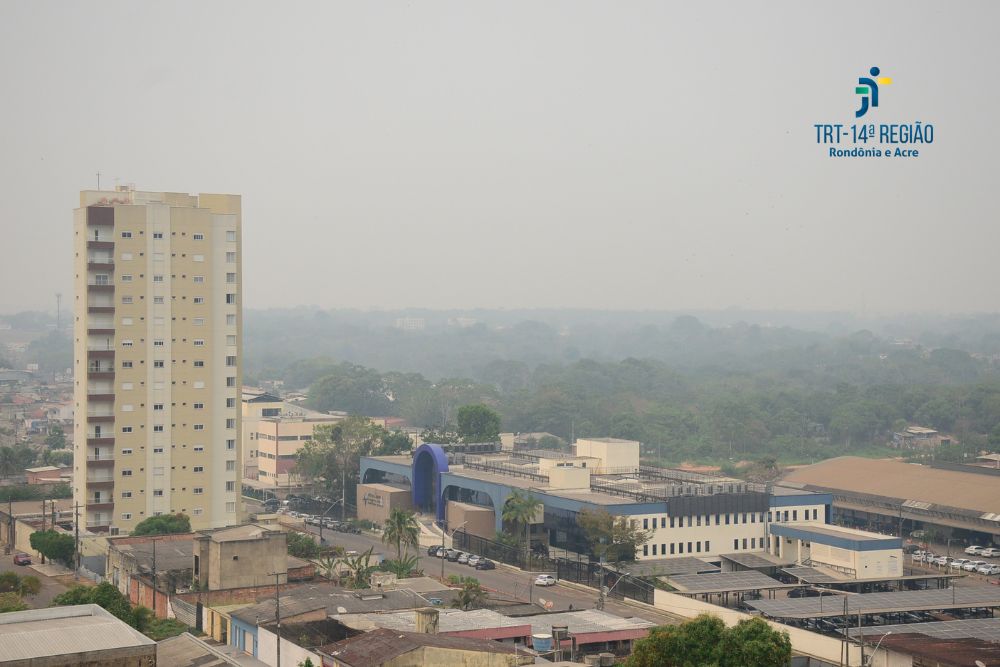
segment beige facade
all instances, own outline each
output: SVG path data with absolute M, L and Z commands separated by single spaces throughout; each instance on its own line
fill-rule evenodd
M 293 471 L 299 449 L 314 438 L 315 429 L 319 426 L 338 423 L 347 417 L 346 413 L 326 414 L 289 403 L 269 394 L 251 395 L 244 394 L 242 410 L 245 458 L 243 468 L 245 477 L 256 481 L 255 487 L 278 490 L 298 487 L 302 481 Z
M 456 527 L 463 526 L 462 530 L 468 534 L 475 535 L 491 540 L 496 538 L 495 511 L 491 508 L 454 501 L 448 501 L 446 507 L 446 519 L 448 527 Z
M 613 438 L 592 438 L 588 439 L 578 439 L 575 443 L 575 452 L 577 457 L 588 457 L 600 459 L 602 469 L 614 471 L 638 470 L 640 463 L 640 443 L 636 441 Z
M 278 528 L 248 524 L 195 535 L 193 573 L 201 590 L 210 591 L 260 586 L 274 584 L 277 576 L 277 583 L 287 583 L 287 534 Z
M 383 524 L 387 519 L 392 509 L 414 510 L 411 489 L 380 483 L 358 484 L 356 501 L 357 511 L 357 518 L 364 520 L 368 520 L 378 524 Z
M 194 529 L 214 528 L 239 523 L 242 515 L 240 487 L 241 433 L 239 401 L 242 378 L 241 205 L 240 196 L 149 192 L 120 187 L 117 191 L 83 191 L 74 214 L 75 289 L 74 310 L 74 499 L 86 508 L 87 529 L 126 533 L 150 515 L 182 512 L 189 515 Z

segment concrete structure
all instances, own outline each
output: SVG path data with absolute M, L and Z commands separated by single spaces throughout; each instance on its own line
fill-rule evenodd
M 243 475 L 245 479 L 255 481 L 254 488 L 274 491 L 278 495 L 284 496 L 291 490 L 299 490 L 302 481 L 292 472 L 299 449 L 314 437 L 316 427 L 334 424 L 346 418 L 346 413 L 327 414 L 308 409 L 300 405 L 286 402 L 273 394 L 244 391 L 242 399 L 242 410 L 244 445 Z
M 75 457 L 74 500 L 86 508 L 82 521 L 90 531 L 127 532 L 148 516 L 179 512 L 188 514 L 195 529 L 214 528 L 239 523 L 242 511 L 240 498 L 241 418 L 237 403 L 242 382 L 241 205 L 240 196 L 212 194 L 190 195 L 119 188 L 115 191 L 83 191 L 74 214 L 75 288 L 74 313 L 74 453 Z
M 603 510 L 616 517 L 626 517 L 651 535 L 637 557 L 640 561 L 689 557 L 718 560 L 723 554 L 765 552 L 772 523 L 828 524 L 831 495 L 751 483 L 727 477 L 638 465 L 638 442 L 599 438 L 587 442 L 573 454 L 546 450 L 450 454 L 440 445 L 424 444 L 410 456 L 366 457 L 361 460 L 362 483 L 390 483 L 412 489 L 414 505 L 455 526 L 475 515 L 476 531 L 488 533 L 480 518 L 492 513 L 494 533 L 503 531 L 502 508 L 516 489 L 532 495 L 543 504 L 531 529 L 531 541 L 585 554 L 591 549 L 577 519 L 583 510 Z M 481 508 L 476 514 L 468 506 Z
M 371 521 L 377 524 L 383 524 L 393 509 L 413 510 L 410 488 L 388 484 L 376 483 L 358 484 L 356 495 L 357 518 Z
M 915 464 L 891 460 L 876 460 L 850 456 L 830 459 L 789 472 L 782 481 L 783 485 L 804 490 L 831 494 L 837 522 L 850 526 L 898 535 L 901 528 L 905 534 L 917 529 L 936 528 L 947 534 L 959 529 L 968 541 L 983 546 L 1000 545 L 1000 470 L 983 467 L 952 464 Z
M 892 445 L 897 448 L 904 449 L 929 450 L 935 449 L 941 446 L 947 446 L 952 444 L 953 440 L 950 436 L 944 435 L 933 429 L 916 426 L 909 426 L 902 431 L 893 433 Z
M 55 466 L 40 466 L 42 467 L 26 468 L 25 471 L 26 483 L 30 485 L 47 484 L 56 483 L 67 480 L 63 478 L 68 474 L 72 478 L 72 472 L 70 468 L 63 468 Z
M 156 655 L 157 665 L 173 667 L 239 667 L 239 662 L 190 634 L 186 632 L 179 635 L 158 642 L 156 646 Z
M 903 557 L 900 538 L 840 527 L 789 523 L 772 525 L 769 552 L 778 557 L 793 560 L 796 564 L 825 567 L 856 579 L 885 578 L 899 577 L 903 575 Z
M 488 539 L 494 539 L 497 533 L 495 529 L 496 519 L 494 509 L 457 501 L 448 501 L 446 508 L 446 520 L 448 526 L 463 526 L 463 531 L 471 535 L 476 535 Z
M 516 648 L 488 640 L 379 629 L 360 636 L 344 640 L 324 647 L 318 651 L 322 658 L 324 667 L 422 667 L 426 665 L 437 665 L 441 667 L 509 667 L 534 663 L 534 657 L 518 653 Z
M 0 663 L 6 667 L 61 667 L 98 665 L 110 667 L 148 667 L 156 664 L 156 643 L 95 604 L 40 609 L 0 614 Z
M 252 524 L 199 533 L 194 537 L 193 562 L 193 575 L 201 590 L 216 590 L 251 587 L 265 583 L 287 583 L 288 554 L 287 549 L 287 534 L 280 529 Z

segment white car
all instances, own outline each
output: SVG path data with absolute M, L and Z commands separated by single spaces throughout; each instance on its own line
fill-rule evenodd
M 481 559 L 481 557 L 477 555 L 471 555 L 468 559 L 467 564 L 472 567 L 476 567 L 475 566 Z
M 988 564 L 979 568 L 979 573 L 989 576 L 993 576 L 1000 575 L 1000 565 L 992 564 Z
M 555 577 L 546 574 L 542 574 L 537 577 L 534 582 L 534 586 L 554 586 L 557 582 Z
M 949 564 L 953 559 L 947 556 L 939 556 L 931 562 L 932 564 L 940 566 L 944 566 Z
M 987 557 L 1000 557 L 1000 548 L 994 547 L 984 548 L 980 555 Z
M 978 546 L 974 545 L 971 545 L 964 550 L 964 553 L 971 555 L 981 555 L 982 551 L 983 551 L 983 547 Z
M 949 563 L 949 567 L 955 569 L 963 569 L 966 563 L 971 562 L 967 559 L 960 558 L 958 559 L 954 559 Z
M 962 570 L 970 572 L 975 572 L 979 567 L 988 564 L 984 561 L 978 560 L 980 561 L 969 561 L 963 565 Z

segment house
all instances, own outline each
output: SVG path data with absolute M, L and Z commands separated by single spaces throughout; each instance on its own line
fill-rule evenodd
M 429 633 L 407 632 L 385 629 L 379 629 L 368 633 L 328 645 L 316 651 L 322 656 L 323 667 L 421 667 L 425 665 L 461 665 L 465 667 L 488 667 L 525 665 L 534 663 L 534 656 L 518 652 L 518 648 L 487 640 L 462 637 L 449 637 Z
M 157 644 L 97 605 L 88 604 L 38 609 L 0 614 L 0 664 L 10 667 L 61 667 L 95 665 L 113 665 L 117 667 L 146 667 L 157 664 Z
M 158 665 L 173 667 L 237 667 L 241 664 L 230 657 L 187 632 L 158 642 L 156 648 L 156 657 Z
M 274 580 L 275 573 L 279 574 L 277 583 L 287 583 L 288 554 L 286 533 L 273 526 L 247 524 L 208 531 L 202 531 L 194 535 L 195 547 L 193 551 L 193 575 L 198 582 L 198 589 L 207 591 L 250 587 Z
M 953 444 L 954 440 L 950 436 L 942 434 L 933 429 L 917 426 L 909 426 L 902 431 L 893 433 L 892 446 L 900 449 L 923 450 L 935 449 L 941 446 L 947 446 Z
M 69 467 L 64 468 L 56 466 L 39 466 L 41 467 L 26 468 L 25 472 L 27 484 L 32 485 L 57 483 L 63 480 L 64 474 L 71 479 L 64 481 L 71 481 L 72 471 Z

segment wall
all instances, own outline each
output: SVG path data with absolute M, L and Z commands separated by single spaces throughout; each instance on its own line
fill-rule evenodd
M 654 593 L 654 606 L 674 615 L 687 619 L 693 618 L 702 613 L 708 613 L 720 618 L 729 626 L 736 625 L 739 621 L 751 618 L 749 614 L 725 608 L 658 589 Z M 836 664 L 841 664 L 843 642 L 838 639 L 822 635 L 772 621 L 766 621 L 773 629 L 788 633 L 793 646 L 793 652 L 807 655 Z M 849 657 L 846 667 L 861 667 L 859 647 L 851 645 L 849 649 Z
M 495 514 L 492 509 L 455 501 L 448 501 L 446 508 L 446 519 L 449 526 L 457 527 L 465 523 L 464 531 L 470 534 L 479 536 L 488 539 L 494 539 L 496 535 L 495 524 Z
M 609 442 L 601 440 L 578 439 L 575 444 L 576 449 L 575 453 L 579 457 L 594 457 L 602 460 L 602 467 L 613 468 L 625 468 L 638 469 L 640 462 L 639 442 L 635 441 L 613 439 Z
M 549 484 L 550 488 L 563 490 L 578 489 L 589 491 L 590 487 L 590 478 L 591 472 L 589 468 L 575 467 L 551 467 L 545 472 L 549 477 Z
M 282 664 L 291 665 L 298 665 L 309 658 L 316 667 L 322 666 L 322 658 L 318 654 L 301 647 L 282 636 L 281 641 L 281 650 Z M 268 665 L 277 665 L 277 660 L 276 642 L 277 636 L 270 628 L 258 627 L 258 645 L 257 658 Z
M 358 484 L 356 495 L 357 518 L 368 520 L 378 524 L 384 524 L 392 510 L 398 508 L 406 510 L 413 510 L 412 492 L 409 488 L 397 487 L 390 485 L 378 483 Z
M 265 580 L 275 572 L 285 572 L 287 567 L 287 559 L 286 534 L 279 531 L 267 531 L 260 539 L 234 540 L 216 542 L 209 539 L 209 558 L 207 563 L 201 562 L 201 568 L 207 567 L 209 590 L 219 590 L 236 588 L 251 587 Z

